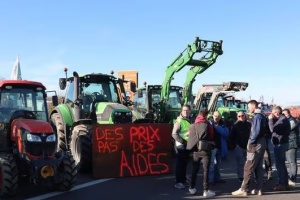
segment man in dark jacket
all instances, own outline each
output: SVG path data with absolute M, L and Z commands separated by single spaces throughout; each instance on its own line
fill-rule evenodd
M 191 185 L 189 189 L 190 194 L 195 194 L 196 192 L 195 186 L 196 182 L 197 174 L 199 170 L 200 161 L 202 160 L 203 166 L 203 196 L 206 197 L 210 197 L 215 196 L 215 192 L 209 190 L 208 174 L 211 151 L 209 149 L 208 151 L 199 149 L 199 140 L 203 141 L 207 141 L 207 142 L 215 140 L 214 135 L 213 127 L 211 125 L 207 120 L 207 116 L 208 114 L 207 110 L 201 110 L 198 115 L 195 121 L 195 123 L 190 126 L 189 134 L 189 138 L 188 140 L 186 149 L 189 150 L 193 150 L 193 165 L 191 181 Z
M 247 145 L 250 135 L 251 127 L 251 123 L 248 121 L 244 112 L 241 111 L 237 113 L 238 120 L 237 118 L 237 120 L 234 124 L 231 130 L 231 135 L 233 142 L 235 146 L 235 152 L 237 168 L 237 175 L 241 183 L 243 180 L 244 164 L 245 166 L 247 151 Z
M 248 108 L 250 113 L 254 115 L 252 121 L 250 136 L 248 141 L 247 148 L 247 158 L 246 162 L 244 166 L 244 175 L 242 184 L 240 189 L 236 190 L 237 191 L 232 192 L 232 195 L 237 196 L 248 196 L 247 190 L 248 191 L 251 178 L 255 171 L 256 187 L 252 190 L 252 194 L 262 195 L 263 175 L 263 167 L 262 169 L 263 158 L 266 147 L 265 133 L 267 132 L 267 118 L 262 114 L 260 109 L 258 109 L 258 103 L 255 99 L 248 102 Z
M 273 190 L 278 191 L 282 191 L 287 189 L 288 183 L 288 176 L 287 169 L 285 163 L 286 158 L 285 156 L 286 150 L 287 152 L 290 131 L 291 129 L 289 120 L 282 114 L 282 108 L 279 106 L 277 106 L 273 108 L 272 112 L 269 116 L 269 127 L 272 134 L 271 141 L 274 146 L 274 150 L 275 162 L 278 174 L 278 181 L 277 185 L 273 188 Z
M 285 109 L 284 108 L 283 113 L 288 119 L 290 123 L 291 129 L 291 131 L 289 135 L 288 149 L 286 152 L 286 158 L 288 162 L 289 166 L 289 180 L 288 184 L 291 186 L 295 186 L 296 185 L 297 173 L 297 150 L 300 146 L 299 135 L 299 126 L 297 120 L 293 117 L 291 116 L 290 111 L 289 109 Z

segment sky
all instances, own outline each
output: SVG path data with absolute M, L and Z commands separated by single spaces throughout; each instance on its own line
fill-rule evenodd
M 246 99 L 259 99 L 262 95 L 265 102 L 270 103 L 273 98 L 275 103 L 281 105 L 300 105 L 299 79 L 300 67 L 300 0 L 253 0 L 249 1 L 231 0 L 216 0 L 212 1 L 194 0 L 129 0 L 125 1 L 119 0 L 102 1 L 98 0 L 53 0 L 49 1 L 31 0 L 23 1 L 12 0 L 8 1 L 0 1 L 0 78 L 9 79 L 15 60 L 19 54 L 22 78 L 28 80 L 40 81 L 50 90 L 59 90 L 58 79 L 65 76 L 63 69 L 67 66 L 69 75 L 76 71 L 81 75 L 88 73 L 109 73 L 114 69 L 115 75 L 122 70 L 137 70 L 139 74 L 139 87 L 145 81 L 149 84 L 162 84 L 165 70 L 178 55 L 197 37 L 201 39 L 217 41 L 223 40 L 223 55 L 219 56 L 215 64 L 203 73 L 198 75 L 193 85 L 194 94 L 202 84 L 218 84 L 230 81 L 237 81 L 248 82 L 249 86 L 246 91 L 237 93 L 235 97 Z M 183 86 L 188 68 L 183 69 L 174 75 L 173 85 Z

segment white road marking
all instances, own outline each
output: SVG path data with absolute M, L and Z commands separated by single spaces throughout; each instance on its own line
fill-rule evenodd
M 81 189 L 87 187 L 97 184 L 105 182 L 114 179 L 112 178 L 108 179 L 102 179 L 89 182 L 74 186 L 70 191 L 62 192 L 53 192 L 38 196 L 27 199 L 28 200 L 40 200 L 45 199 L 59 195 L 73 191 Z

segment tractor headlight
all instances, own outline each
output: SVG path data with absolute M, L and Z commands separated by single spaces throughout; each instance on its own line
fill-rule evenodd
M 132 116 L 132 113 L 131 112 L 127 112 L 126 115 L 127 116 Z
M 114 115 L 117 116 L 121 116 L 121 112 L 115 112 Z
M 33 142 L 42 142 L 41 138 L 39 136 L 28 133 L 26 135 L 28 136 L 26 136 L 28 141 Z
M 56 140 L 56 135 L 54 134 L 50 135 L 48 135 L 46 139 L 46 142 L 55 142 Z

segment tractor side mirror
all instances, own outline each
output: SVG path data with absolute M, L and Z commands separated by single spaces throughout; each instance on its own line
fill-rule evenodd
M 142 98 L 143 96 L 143 91 L 141 90 L 136 91 L 138 92 L 138 98 Z
M 59 81 L 59 86 L 61 90 L 64 90 L 66 87 L 66 78 L 60 78 Z
M 134 82 L 130 82 L 130 91 L 135 92 L 136 92 L 136 83 Z
M 56 95 L 52 96 L 52 102 L 53 106 L 57 106 L 58 104 L 58 97 L 59 96 Z

